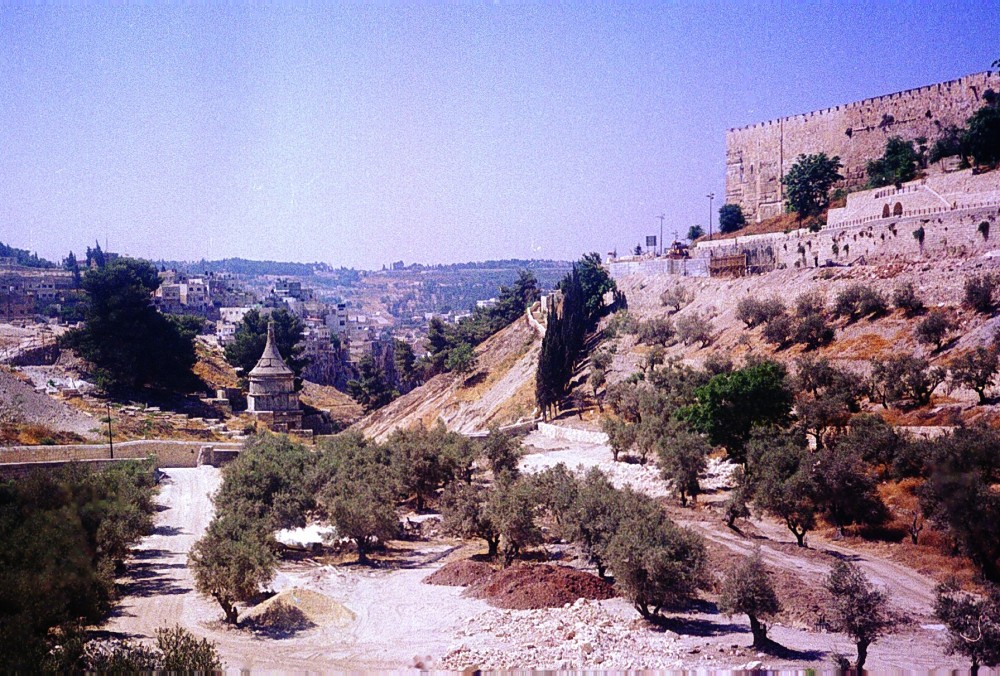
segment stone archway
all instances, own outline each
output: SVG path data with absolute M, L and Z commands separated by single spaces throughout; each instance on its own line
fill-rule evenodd
M 903 212 L 903 207 L 901 203 L 897 202 L 894 206 L 892 212 L 894 216 L 902 216 Z
M 884 204 L 882 212 L 882 218 L 886 218 L 890 217 L 890 208 L 888 204 Z

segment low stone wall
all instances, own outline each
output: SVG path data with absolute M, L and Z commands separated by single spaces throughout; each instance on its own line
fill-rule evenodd
M 65 461 L 51 461 L 47 462 L 28 462 L 5 464 L 0 464 L 0 480 L 20 479 L 37 470 L 53 470 L 69 464 Z M 77 461 L 91 471 L 100 471 L 110 466 L 124 462 L 134 462 L 134 459 L 94 459 Z
M 813 267 L 827 263 L 848 264 L 858 262 L 862 257 L 868 262 L 904 257 L 934 260 L 943 258 L 981 255 L 1000 248 L 1000 206 L 992 206 L 953 209 L 939 213 L 875 219 L 862 225 L 825 227 L 815 233 L 802 229 L 789 232 L 747 236 L 698 246 L 699 253 L 710 250 L 714 257 L 761 250 L 774 257 L 776 267 Z M 979 231 L 979 224 L 985 221 L 991 225 L 987 238 Z M 912 233 L 920 228 L 924 228 L 924 241 L 922 246 Z
M 151 440 L 139 440 L 122 442 L 114 444 L 114 459 L 136 459 L 154 457 L 157 467 L 197 467 L 199 455 L 204 447 L 214 448 L 216 454 L 225 450 L 239 452 L 239 444 L 210 444 L 195 441 Z M 111 453 L 107 444 L 100 445 L 76 445 L 24 446 L 0 448 L 0 464 L 49 462 L 54 463 L 63 463 L 75 461 L 111 460 Z
M 638 274 L 648 275 L 669 274 L 681 276 L 704 277 L 709 276 L 708 265 L 708 259 L 695 257 L 688 259 L 677 259 L 659 258 L 623 260 L 616 260 L 608 263 L 609 274 L 614 279 L 619 279 L 629 275 Z
M 539 422 L 537 427 L 538 431 L 544 436 L 551 438 L 586 443 L 606 445 L 609 440 L 608 435 L 603 432 L 586 430 L 576 428 L 559 426 L 547 423 Z

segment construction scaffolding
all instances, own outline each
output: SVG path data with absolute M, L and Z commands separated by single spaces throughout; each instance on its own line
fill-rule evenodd
M 711 277 L 741 277 L 747 275 L 748 261 L 747 253 L 743 253 L 714 257 L 710 259 L 709 266 L 709 273 Z

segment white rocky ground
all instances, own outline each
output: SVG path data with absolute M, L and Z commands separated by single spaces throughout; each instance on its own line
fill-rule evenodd
M 424 667 L 443 669 L 651 669 L 830 668 L 832 652 L 854 655 L 847 638 L 810 629 L 808 621 L 773 622 L 770 637 L 792 650 L 776 656 L 749 650 L 750 638 L 745 617 L 724 618 L 708 602 L 693 612 L 675 616 L 666 628 L 651 628 L 624 599 L 578 602 L 567 608 L 536 610 L 497 610 L 478 599 L 464 597 L 462 588 L 423 584 L 422 579 L 442 565 L 455 544 L 441 541 L 421 542 L 395 567 L 322 566 L 308 562 L 284 565 L 272 585 L 276 591 L 299 586 L 326 594 L 356 614 L 357 620 L 346 627 L 319 626 L 285 638 L 272 638 L 223 626 L 219 606 L 194 592 L 185 554 L 205 528 L 213 511 L 209 497 L 220 479 L 216 469 L 171 469 L 158 501 L 167 508 L 158 515 L 158 531 L 144 541 L 134 560 L 126 598 L 106 629 L 150 638 L 157 627 L 178 623 L 217 642 L 228 668 L 263 670 L 378 670 Z M 912 619 L 894 635 L 873 645 L 868 666 L 875 671 L 907 669 L 929 670 L 962 668 L 961 660 L 943 655 L 943 629 L 930 618 L 933 581 L 897 564 L 814 537 L 810 550 L 799 551 L 777 524 L 754 522 L 756 538 L 744 538 L 710 518 L 692 518 L 690 523 L 714 543 L 743 554 L 759 543 L 768 564 L 808 587 L 818 587 L 835 556 L 848 556 L 859 562 L 878 584 L 888 587 L 893 604 Z M 533 451 L 522 460 L 526 470 L 563 462 L 572 467 L 598 465 L 611 470 L 615 482 L 662 495 L 667 491 L 652 467 L 611 463 L 607 447 L 532 437 Z

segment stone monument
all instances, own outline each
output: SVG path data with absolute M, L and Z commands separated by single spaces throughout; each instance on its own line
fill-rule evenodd
M 266 344 L 263 352 L 255 367 L 249 373 L 249 390 L 247 398 L 247 411 L 274 431 L 285 432 L 302 429 L 302 413 L 298 397 L 294 387 L 294 373 L 287 365 L 276 347 L 274 335 L 274 322 L 269 322 Z

